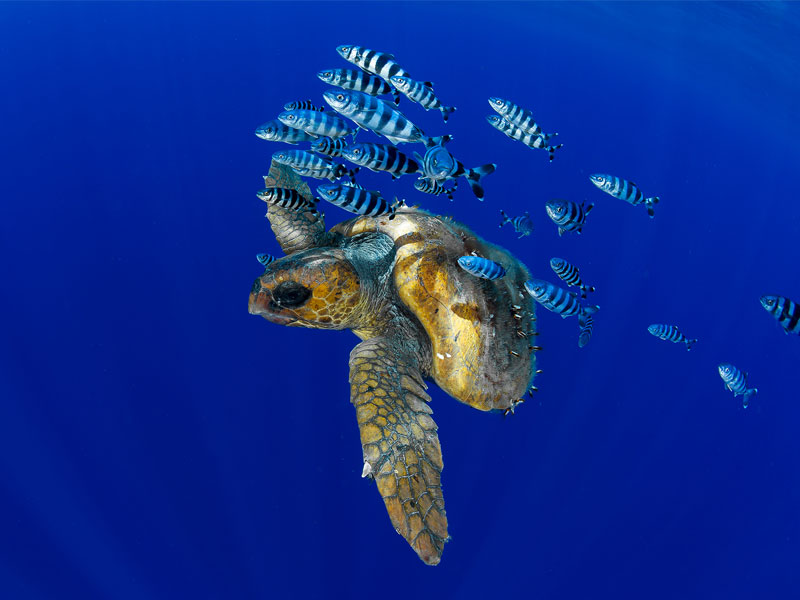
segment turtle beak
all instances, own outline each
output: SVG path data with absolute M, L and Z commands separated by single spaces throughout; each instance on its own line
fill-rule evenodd
M 298 320 L 292 308 L 298 308 L 307 302 L 312 295 L 311 290 L 299 284 L 292 282 L 281 284 L 272 289 L 263 286 L 261 277 L 254 282 L 249 298 L 248 308 L 249 314 L 259 315 L 271 322 L 282 325 L 290 325 Z

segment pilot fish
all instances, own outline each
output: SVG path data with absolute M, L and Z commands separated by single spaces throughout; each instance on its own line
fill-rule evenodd
M 466 178 L 474 194 L 479 200 L 483 200 L 485 194 L 481 182 L 483 177 L 494 172 L 497 164 L 488 164 L 468 169 L 445 148 L 444 144 L 451 140 L 452 136 L 442 136 L 440 145 L 430 145 L 423 158 L 416 152 L 415 156 L 422 166 L 422 170 L 426 178 L 435 181 L 443 181 L 447 179 L 453 179 L 462 176 Z
M 257 261 L 265 267 L 271 263 L 276 260 L 275 256 L 267 253 L 262 253 L 256 255 Z
M 326 178 L 334 180 L 346 175 L 353 179 L 355 171 L 347 168 L 344 164 L 336 163 L 328 158 L 316 155 L 310 152 L 302 150 L 283 150 L 273 154 L 272 159 L 277 162 L 292 167 L 298 174 L 307 175 L 311 172 L 315 172 L 321 175 L 309 175 L 318 178 Z
M 291 144 L 296 144 L 302 141 L 308 141 L 316 139 L 316 136 L 307 133 L 303 130 L 288 126 L 277 120 L 273 120 L 268 122 L 256 129 L 255 134 L 258 137 L 270 141 L 283 142 Z
M 420 82 L 409 77 L 396 75 L 390 78 L 391 84 L 404 94 L 411 100 L 420 104 L 425 110 L 438 109 L 442 114 L 444 122 L 448 122 L 449 114 L 455 111 L 455 107 L 444 106 L 436 96 L 431 82 Z
M 501 228 L 506 224 L 510 222 L 513 226 L 516 232 L 519 233 L 518 239 L 530 235 L 533 231 L 534 227 L 527 211 L 523 214 L 512 218 L 506 215 L 505 211 L 501 210 L 502 221 L 499 226 Z
M 743 408 L 747 408 L 751 397 L 758 393 L 758 388 L 748 388 L 747 383 L 748 375 L 742 372 L 736 367 L 729 363 L 723 363 L 718 366 L 718 371 L 725 384 L 726 389 L 734 393 L 734 397 L 741 395 L 743 396 Z
M 551 311 L 561 315 L 564 318 L 575 315 L 586 314 L 593 314 L 599 310 L 599 306 L 593 305 L 585 305 L 581 304 L 576 293 L 568 291 L 543 280 L 537 279 L 532 279 L 525 282 L 524 286 L 527 292 L 541 305 Z
M 650 218 L 654 217 L 654 205 L 659 202 L 659 197 L 652 197 L 646 198 L 636 184 L 630 181 L 615 176 L 604 174 L 591 174 L 590 178 L 594 185 L 605 192 L 619 199 L 624 200 L 635 206 L 644 203 Z
M 365 93 L 374 96 L 391 93 L 395 98 L 395 103 L 399 102 L 399 92 L 394 88 L 376 75 L 370 74 L 358 69 L 330 69 L 316 73 L 318 78 L 327 83 L 345 89 L 357 91 Z
M 586 346 L 590 340 L 593 332 L 593 318 L 591 314 L 581 313 L 578 317 L 579 331 L 578 346 L 582 348 Z
M 433 138 L 426 136 L 422 130 L 411 122 L 401 113 L 382 100 L 378 98 L 359 92 L 350 90 L 328 90 L 323 95 L 324 99 L 335 111 L 351 119 L 361 128 L 370 130 L 385 137 L 394 144 L 419 142 L 429 146 L 441 143 L 441 138 Z
M 512 139 L 519 141 L 531 148 L 546 150 L 549 154 L 549 159 L 551 163 L 554 156 L 554 151 L 562 147 L 564 144 L 552 145 L 548 145 L 549 136 L 546 137 L 526 132 L 517 126 L 509 122 L 499 115 L 491 115 L 486 117 L 487 121 L 494 127 Z
M 354 138 L 358 130 L 348 125 L 346 121 L 337 115 L 311 110 L 292 110 L 283 112 L 278 116 L 278 120 L 282 123 L 288 126 L 300 129 L 315 137 L 324 137 L 337 138 L 352 134 Z
M 342 156 L 342 152 L 347 146 L 346 141 L 342 138 L 334 139 L 327 137 L 323 137 L 311 144 L 310 149 L 315 152 L 326 155 L 337 157 Z
M 663 324 L 653 324 L 648 327 L 648 331 L 654 336 L 666 341 L 670 341 L 674 343 L 685 343 L 687 351 L 699 340 L 695 339 L 688 339 L 676 326 Z
M 551 200 L 546 203 L 546 211 L 551 220 L 558 225 L 558 232 L 560 236 L 565 232 L 574 231 L 580 234 L 585 223 L 586 217 L 592 209 L 595 204 L 591 203 L 587 206 L 564 200 Z
M 341 45 L 337 47 L 337 52 L 346 60 L 358 66 L 365 71 L 378 76 L 388 83 L 393 76 L 405 76 L 409 75 L 394 59 L 394 55 L 387 53 L 368 49 L 360 46 L 346 45 Z M 395 103 L 399 103 L 399 94 L 395 99 Z
M 760 302 L 763 308 L 773 315 L 783 328 L 786 334 L 792 333 L 800 335 L 800 305 L 785 297 L 773 295 L 765 295 L 760 298 Z
M 410 158 L 394 146 L 386 144 L 368 143 L 351 144 L 341 155 L 351 162 L 377 172 L 382 171 L 389 172 L 394 180 L 404 174 L 417 173 L 420 169 L 420 165 L 414 160 Z
M 259 199 L 269 204 L 273 204 L 289 210 L 305 210 L 316 211 L 316 205 L 309 201 L 296 190 L 287 188 L 273 187 L 268 187 L 260 190 L 257 194 Z
M 489 102 L 490 106 L 509 123 L 519 128 L 526 133 L 543 138 L 544 143 L 552 137 L 558 135 L 557 133 L 551 134 L 544 134 L 541 128 L 534 120 L 531 111 L 524 109 L 510 101 L 495 97 L 490 97 Z
M 458 263 L 460 267 L 472 275 L 481 278 L 491 280 L 497 279 L 503 277 L 506 273 L 506 269 L 501 265 L 488 259 L 482 257 L 469 255 L 458 258 Z
M 552 269 L 561 280 L 571 287 L 578 287 L 581 291 L 581 297 L 586 298 L 587 292 L 594 292 L 595 288 L 591 286 L 587 286 L 581 279 L 579 269 L 564 259 L 553 257 L 550 261 L 550 265 Z
M 458 180 L 454 181 L 454 185 L 450 188 L 446 188 L 443 184 L 423 177 L 417 180 L 414 184 L 415 189 L 421 192 L 437 196 L 444 194 L 446 194 L 450 201 L 454 200 L 453 193 L 457 189 Z
M 337 184 L 323 184 L 316 188 L 319 197 L 352 213 L 367 216 L 375 216 L 387 214 L 394 216 L 396 205 L 391 205 L 377 192 L 369 191 L 359 188 Z
M 284 105 L 284 111 L 297 110 L 304 110 L 323 111 L 325 107 L 319 107 L 313 104 L 314 103 L 310 100 L 297 101 L 289 102 Z

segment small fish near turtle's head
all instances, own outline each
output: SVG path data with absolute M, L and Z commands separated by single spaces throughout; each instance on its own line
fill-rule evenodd
M 279 151 L 272 154 L 272 160 L 280 164 L 287 164 L 289 161 L 289 154 L 285 151 Z
M 456 170 L 456 160 L 450 152 L 441 145 L 432 146 L 427 150 L 423 161 L 426 177 L 438 181 L 444 180 L 452 173 Z
M 337 248 L 311 248 L 276 260 L 268 265 L 263 273 L 254 283 L 250 293 L 248 307 L 250 314 L 259 315 L 271 322 L 282 325 L 326 329 L 341 329 L 350 328 L 357 324 L 363 298 L 359 275 L 342 250 Z

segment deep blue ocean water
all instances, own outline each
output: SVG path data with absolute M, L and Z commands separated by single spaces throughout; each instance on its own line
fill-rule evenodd
M 800 409 L 797 391 L 800 338 L 785 335 L 757 299 L 768 292 L 800 299 L 797 103 L 800 81 L 800 7 L 792 3 L 564 4 L 346 3 L 277 4 L 0 4 L 0 170 L 3 335 L 0 344 L 0 598 L 33 598 L 777 598 L 800 598 Z M 452 538 L 438 567 L 426 567 L 393 530 L 374 484 L 361 478 L 362 454 L 347 379 L 347 355 L 358 340 L 350 333 L 281 328 L 247 313 L 247 299 L 260 252 L 280 253 L 255 193 L 278 145 L 255 138 L 253 131 L 291 100 L 322 97 L 319 69 L 348 66 L 334 49 L 345 42 L 388 51 L 416 78 L 433 80 L 440 98 L 459 107 L 448 123 L 404 99 L 399 108 L 429 134 L 455 134 L 449 149 L 468 166 L 497 162 L 481 204 L 462 183 L 453 203 L 414 192 L 412 176 L 393 184 L 385 174 L 360 173 L 360 182 L 453 216 L 519 256 L 534 273 L 553 280 L 548 258 L 561 255 L 578 264 L 601 306 L 590 345 L 578 349 L 576 322 L 539 310 L 541 391 L 512 417 L 477 412 L 430 387 L 444 458 L 443 487 Z M 494 94 L 527 106 L 565 145 L 554 161 L 507 138 L 484 122 Z M 654 217 L 596 190 L 587 177 L 594 172 L 617 173 L 662 198 Z M 543 208 L 553 197 L 597 203 L 582 236 L 558 236 Z M 745 369 L 760 392 L 747 410 L 724 388 L 715 367 L 725 360 Z M 647 334 L 653 322 L 675 323 L 699 341 L 691 353 Z M 536 231 L 526 239 L 497 228 L 500 210 L 531 213 Z M 348 216 L 329 207 L 329 225 Z

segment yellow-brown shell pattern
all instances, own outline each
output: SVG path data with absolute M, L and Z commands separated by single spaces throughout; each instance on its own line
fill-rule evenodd
M 530 277 L 524 265 L 506 251 L 485 241 L 464 226 L 445 218 L 415 209 L 401 208 L 393 219 L 361 217 L 338 225 L 331 230 L 350 236 L 369 231 L 380 231 L 390 236 L 395 242 L 396 254 L 393 276 L 398 297 L 418 319 L 430 338 L 433 353 L 431 375 L 440 387 L 453 397 L 480 410 L 507 409 L 513 407 L 532 385 L 535 371 L 535 303 L 524 290 L 523 284 Z M 475 277 L 458 267 L 457 258 L 474 253 L 501 264 L 507 271 L 505 277 L 491 281 Z

